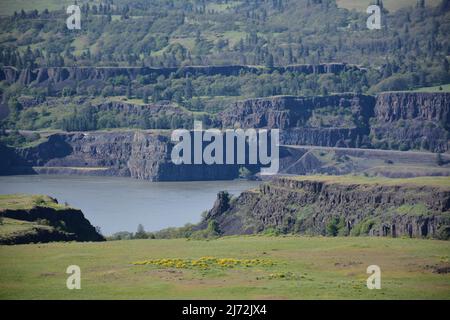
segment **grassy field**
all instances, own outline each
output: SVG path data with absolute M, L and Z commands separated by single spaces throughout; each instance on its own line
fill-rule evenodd
M 336 0 L 339 7 L 345 8 L 350 10 L 353 9 L 360 11 L 366 11 L 367 7 L 376 1 L 364 0 L 366 1 L 354 0 Z M 395 11 L 401 8 L 408 7 L 408 6 L 413 7 L 417 4 L 417 0 L 383 0 L 384 7 L 391 11 Z M 435 6 L 439 4 L 441 0 L 427 0 L 426 3 L 429 6 Z
M 37 10 L 41 12 L 46 9 L 51 10 L 49 11 L 55 10 L 66 9 L 68 5 L 74 4 L 75 1 L 71 0 L 0 0 L 0 15 L 13 15 L 15 11 L 19 13 L 22 9 L 26 11 Z M 89 1 L 90 5 L 102 3 L 98 0 L 93 1 Z M 78 0 L 77 2 L 78 4 L 87 3 L 87 0 Z
M 450 92 L 450 84 L 446 84 L 446 85 L 430 87 L 425 87 L 414 90 L 412 91 L 415 92 L 446 92 L 446 93 Z M 442 91 L 441 89 L 442 87 Z
M 41 12 L 45 9 L 52 10 L 57 10 L 62 8 L 66 8 L 68 5 L 73 3 L 73 1 L 67 0 L 0 0 L 0 7 L 1 15 L 13 15 L 14 11 L 19 12 L 23 9 L 23 10 L 28 11 L 36 9 Z
M 44 195 L 36 195 L 18 194 L 13 195 L 0 195 L 0 210 L 4 209 L 17 210 L 15 209 L 27 210 L 33 208 L 37 206 L 45 207 L 49 207 L 55 209 L 66 209 L 67 206 L 57 203 L 52 199 L 48 196 Z
M 7 246 L 0 246 L 0 299 L 159 299 L 164 298 L 175 299 L 370 299 L 450 299 L 450 274 L 446 273 L 450 265 L 450 242 L 412 239 L 370 238 L 274 237 L 253 236 L 249 237 L 230 237 L 207 241 L 183 240 L 143 240 L 115 241 L 100 243 L 61 243 Z M 374 264 L 380 266 L 382 290 L 367 290 L 366 285 L 366 267 Z M 81 269 L 81 290 L 67 290 L 65 269 L 70 265 L 78 265 Z M 147 265 L 137 265 L 132 263 L 153 259 L 163 259 Z M 201 259 L 196 262 L 191 260 L 210 256 L 229 260 Z M 201 261 L 218 261 L 218 263 L 205 263 Z M 244 259 L 261 259 L 256 262 Z
M 10 15 L 17 11 L 17 12 L 23 9 L 27 11 L 36 9 L 40 11 L 45 9 L 54 10 L 65 8 L 70 4 L 73 4 L 73 1 L 67 0 L 0 0 L 0 10 L 2 15 Z M 353 0 L 337 0 L 338 6 L 349 9 L 355 9 L 364 12 L 372 1 L 367 0 L 363 1 Z M 417 2 L 416 0 L 384 0 L 383 2 L 385 7 L 389 10 L 397 10 L 400 8 L 407 6 L 415 6 Z M 214 11 L 221 12 L 226 11 L 235 6 L 240 2 L 236 1 L 229 4 L 208 4 L 207 10 L 213 9 Z M 427 0 L 427 5 L 433 6 L 438 4 L 441 0 Z M 88 2 L 86 1 L 78 1 L 78 3 Z M 97 3 L 100 1 L 94 1 Z
M 339 176 L 319 175 L 314 175 L 310 176 L 296 176 L 291 178 L 298 180 L 315 181 L 322 181 L 328 183 L 355 184 L 361 184 L 370 185 L 374 184 L 387 185 L 403 185 L 426 186 L 437 186 L 442 187 L 447 189 L 450 188 L 450 177 L 445 176 L 443 177 L 426 177 L 404 178 L 397 178 L 373 177 L 369 177 L 350 175 Z

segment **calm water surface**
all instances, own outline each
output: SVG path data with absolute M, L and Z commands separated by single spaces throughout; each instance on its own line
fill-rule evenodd
M 168 227 L 182 226 L 187 223 L 196 223 L 200 221 L 202 211 L 210 209 L 219 191 L 226 190 L 232 194 L 238 195 L 243 191 L 258 186 L 259 182 L 245 181 L 182 182 L 150 182 L 127 178 L 43 175 L 32 175 L 28 176 L 0 176 L 0 194 L 20 193 L 35 194 L 45 194 L 56 198 L 61 203 L 67 202 L 72 206 L 81 209 L 93 225 L 100 226 L 103 234 L 108 235 L 120 231 L 135 231 L 139 223 L 143 224 L 147 231 L 153 231 Z

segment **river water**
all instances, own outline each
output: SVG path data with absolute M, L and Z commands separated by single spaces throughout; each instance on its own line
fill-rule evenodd
M 239 195 L 242 191 L 257 187 L 259 182 L 238 180 L 234 181 L 188 182 L 153 182 L 137 180 L 130 178 L 41 175 L 29 175 L 27 176 L 0 176 L 0 194 L 24 193 L 29 194 L 44 194 L 54 197 L 61 203 L 68 202 L 71 206 L 81 209 L 89 221 L 95 226 L 99 226 L 104 235 L 110 235 L 115 232 L 122 231 L 135 231 L 138 224 L 142 224 L 147 231 L 154 231 L 169 227 L 178 227 L 188 223 L 196 223 L 200 221 L 202 211 L 211 209 L 219 191 L 225 190 L 234 195 Z

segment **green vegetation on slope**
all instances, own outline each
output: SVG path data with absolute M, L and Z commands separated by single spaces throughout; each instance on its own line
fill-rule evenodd
M 289 177 L 296 180 L 317 181 L 322 181 L 327 183 L 350 184 L 366 184 L 395 185 L 404 185 L 427 186 L 433 186 L 446 188 L 450 188 L 450 177 L 426 177 L 404 178 L 397 178 L 375 177 L 368 177 L 357 175 L 331 176 L 327 175 L 313 175 L 309 176 L 303 176 Z
M 96 243 L 61 243 L 0 247 L 0 299 L 165 299 L 376 299 L 450 299 L 450 276 L 447 272 L 449 265 L 450 242 L 440 241 L 379 238 L 345 238 L 269 237 L 229 237 L 211 241 L 161 240 L 139 240 Z M 382 272 L 382 290 L 368 290 L 366 286 L 366 268 L 373 264 L 379 265 Z M 68 290 L 65 285 L 67 277 L 66 268 L 73 263 L 81 267 L 81 290 Z M 175 262 L 198 261 L 203 257 L 232 262 L 234 267 L 211 265 L 204 270 L 201 262 L 198 266 L 177 268 Z M 249 258 L 272 262 L 266 265 L 234 265 L 236 261 L 247 261 Z M 147 265 L 133 265 L 133 262 L 146 260 L 155 262 Z
M 404 8 L 410 7 L 414 7 L 418 4 L 418 0 L 384 0 L 382 1 L 384 8 L 390 11 L 395 11 Z M 370 3 L 375 3 L 375 1 L 365 0 L 367 1 L 345 0 L 336 0 L 339 7 L 345 8 L 350 10 L 354 9 L 359 11 L 363 11 L 365 12 Z M 440 0 L 426 0 L 425 2 L 426 6 L 437 6 L 440 2 Z
M 29 195 L 17 194 L 15 195 L 0 195 L 0 244 L 6 244 L 10 245 L 28 243 L 43 243 L 57 241 L 102 241 L 105 239 L 99 233 L 99 231 L 91 225 L 89 221 L 85 219 L 81 211 L 72 208 L 67 205 L 59 205 L 56 200 L 48 196 L 38 195 Z
M 427 87 L 419 88 L 412 91 L 414 92 L 450 92 L 450 84 L 446 84 L 448 85 L 435 86 L 431 87 Z
M 48 196 L 44 195 L 37 195 L 17 194 L 12 195 L 0 195 L 0 210 L 28 210 L 38 206 L 41 207 L 46 207 L 58 210 L 65 209 L 69 207 L 65 205 L 59 204 L 52 198 Z

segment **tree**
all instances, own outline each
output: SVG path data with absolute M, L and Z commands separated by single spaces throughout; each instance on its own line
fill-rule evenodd
M 184 94 L 186 99 L 191 99 L 193 95 L 192 81 L 191 80 L 188 76 L 186 79 Z
M 337 236 L 339 231 L 338 227 L 340 220 L 338 217 L 332 217 L 332 218 L 329 222 L 326 227 L 326 232 L 328 236 Z
M 274 58 L 272 54 L 269 54 L 267 58 L 266 65 L 266 67 L 271 68 L 275 67 L 274 66 Z
M 143 103 L 148 104 L 149 102 L 148 95 L 147 91 L 144 91 L 143 96 Z
M 127 99 L 131 99 L 132 97 L 132 90 L 131 83 L 128 83 L 126 94 Z
M 436 163 L 439 165 L 437 166 L 442 166 L 446 163 L 445 162 L 443 158 L 441 153 L 438 153 L 436 159 Z
M 135 238 L 138 239 L 147 239 L 148 237 L 147 233 L 146 233 L 143 225 L 141 224 L 139 224 L 137 228 L 137 232 L 135 234 Z
M 220 231 L 219 226 L 216 220 L 213 219 L 208 222 L 207 233 L 209 238 L 210 237 L 214 237 L 219 236 L 221 232 Z

